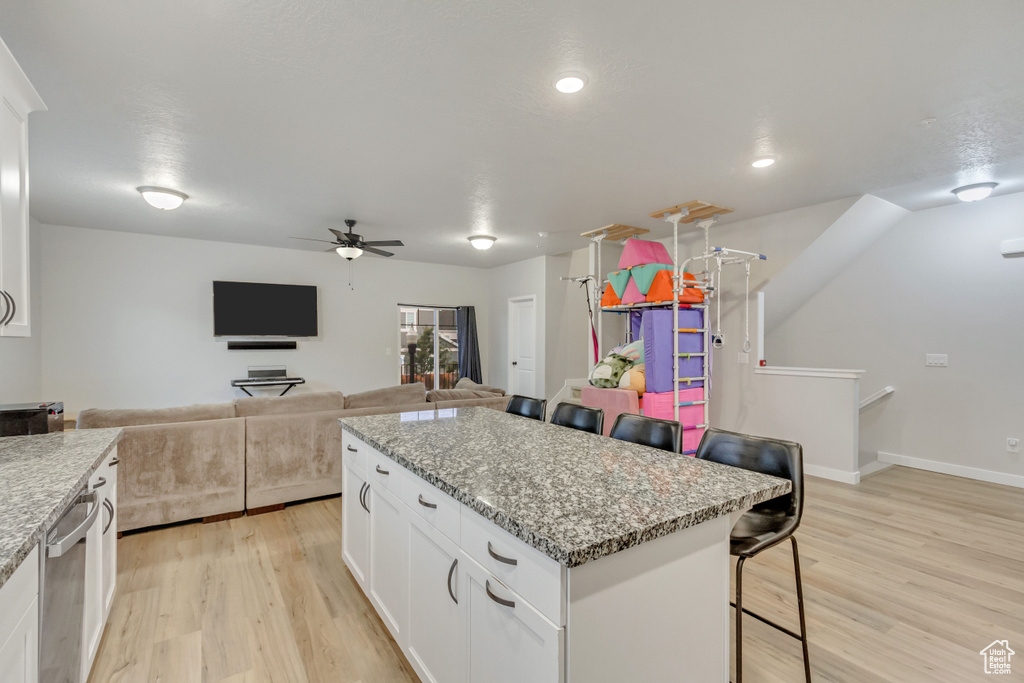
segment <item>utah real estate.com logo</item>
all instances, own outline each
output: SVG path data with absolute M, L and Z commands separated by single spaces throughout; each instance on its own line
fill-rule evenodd
M 992 643 L 979 652 L 984 658 L 984 670 L 985 674 L 1011 674 L 1011 667 L 1010 658 L 1016 653 L 1009 646 L 1007 640 L 997 640 Z

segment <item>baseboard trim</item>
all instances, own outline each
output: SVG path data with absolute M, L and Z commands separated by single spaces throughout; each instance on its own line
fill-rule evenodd
M 878 462 L 897 465 L 976 480 L 1005 485 L 1018 488 L 1024 488 L 1024 476 L 998 472 L 903 455 L 878 451 Z
M 887 463 L 876 460 L 860 467 L 859 476 L 861 480 L 888 469 L 893 466 L 891 463 Z
M 820 466 L 804 463 L 804 470 L 807 475 L 813 476 L 849 484 L 859 484 L 860 476 L 859 472 L 851 472 Z

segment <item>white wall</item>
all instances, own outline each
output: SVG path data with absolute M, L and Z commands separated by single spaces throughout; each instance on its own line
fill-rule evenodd
M 59 398 L 45 397 L 42 390 L 41 297 L 42 285 L 40 250 L 40 226 L 34 219 L 30 223 L 30 292 L 31 306 L 30 311 L 31 337 L 0 337 L 0 404 L 7 403 L 40 402 L 44 400 L 59 400 Z
M 353 262 L 351 290 L 348 264 L 333 254 L 47 225 L 41 228 L 43 309 L 35 324 L 42 333 L 42 393 L 51 400 L 63 400 L 71 414 L 88 407 L 156 407 L 229 400 L 243 394 L 229 385 L 231 379 L 245 376 L 248 365 L 286 364 L 289 374 L 306 378 L 305 390 L 337 389 L 349 393 L 398 384 L 397 303 L 476 306 L 483 369 L 488 367 L 489 329 L 488 270 L 363 257 Z M 320 298 L 321 336 L 314 340 L 300 340 L 296 351 L 227 351 L 225 342 L 212 337 L 212 283 L 214 279 L 318 285 Z
M 1024 302 L 1024 258 L 1003 258 L 998 250 L 1001 240 L 1024 236 L 1024 192 L 913 213 L 897 224 L 767 339 L 772 364 L 864 368 L 861 392 L 864 397 L 891 383 L 897 392 L 861 413 L 861 465 L 875 459 L 877 451 L 1018 477 L 1024 474 L 1024 455 L 1006 453 L 1006 437 L 1024 438 Z M 925 353 L 948 353 L 949 368 L 929 368 L 924 365 Z
M 487 285 L 479 291 L 487 293 L 490 311 L 490 323 L 487 327 L 478 319 L 478 326 L 481 330 L 488 329 L 487 341 L 481 340 L 481 345 L 487 344 L 489 348 L 489 360 L 483 359 L 489 383 L 504 388 L 509 388 L 510 359 L 508 355 L 508 337 L 509 333 L 508 312 L 508 300 L 513 297 L 536 296 L 536 330 L 535 337 L 536 359 L 536 397 L 546 397 L 545 389 L 546 291 L 545 256 L 540 256 L 528 260 L 486 270 Z

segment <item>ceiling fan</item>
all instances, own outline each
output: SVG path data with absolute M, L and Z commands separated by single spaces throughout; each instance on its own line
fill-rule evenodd
M 351 219 L 345 219 L 345 224 L 349 232 L 344 233 L 337 229 L 329 228 L 330 232 L 337 238 L 333 241 L 296 237 L 292 238 L 307 241 L 317 241 L 335 245 L 324 251 L 335 251 L 341 256 L 350 261 L 366 252 L 385 257 L 393 256 L 392 252 L 383 250 L 376 247 L 398 247 L 405 246 L 401 240 L 364 241 L 362 236 L 352 232 L 358 221 Z

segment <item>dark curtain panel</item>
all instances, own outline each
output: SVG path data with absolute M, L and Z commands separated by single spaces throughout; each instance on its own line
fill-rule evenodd
M 475 310 L 473 306 L 462 306 L 457 308 L 457 317 L 456 322 L 458 341 L 458 361 L 460 378 L 467 377 L 477 383 L 482 383 L 482 377 Z

